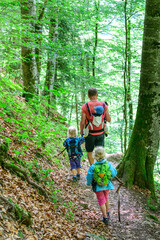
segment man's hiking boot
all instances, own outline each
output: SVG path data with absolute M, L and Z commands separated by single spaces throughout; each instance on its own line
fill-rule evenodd
M 77 174 L 77 180 L 80 180 L 80 174 Z
M 75 176 L 73 176 L 73 182 L 76 182 L 77 181 L 77 177 Z
M 103 220 L 101 220 L 105 223 L 104 224 L 108 225 L 109 219 L 108 217 L 103 217 Z

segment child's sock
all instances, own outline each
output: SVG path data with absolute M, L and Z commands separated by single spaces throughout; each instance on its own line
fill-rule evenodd
M 80 177 L 80 174 L 77 174 L 77 178 L 79 181 Z
M 77 179 L 76 175 L 74 176 L 73 177 L 73 181 L 77 181 Z

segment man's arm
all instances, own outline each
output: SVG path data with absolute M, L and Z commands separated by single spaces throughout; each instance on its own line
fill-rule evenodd
M 107 122 L 111 122 L 111 118 L 109 114 L 108 109 L 107 109 L 105 113 L 105 117 Z
M 83 130 L 85 126 L 86 114 L 82 112 L 81 116 L 80 129 L 80 134 L 82 135 L 83 134 Z

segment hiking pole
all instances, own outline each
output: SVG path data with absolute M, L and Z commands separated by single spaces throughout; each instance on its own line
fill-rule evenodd
M 115 175 L 115 179 L 119 182 L 119 185 L 116 191 L 116 192 L 118 195 L 118 216 L 119 222 L 121 222 L 120 213 L 120 195 L 119 191 L 121 187 L 124 183 L 117 177 Z
M 66 149 L 65 147 L 61 152 L 56 155 L 53 156 L 53 158 L 54 158 L 58 156 L 63 153 Z
M 113 177 L 119 182 L 119 184 L 123 185 L 124 184 L 117 176 Z

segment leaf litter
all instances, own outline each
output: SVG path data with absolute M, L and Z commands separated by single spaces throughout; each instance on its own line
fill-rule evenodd
M 14 200 L 32 214 L 33 218 L 33 224 L 31 228 L 27 228 L 25 225 L 15 222 L 6 215 L 6 211 L 1 202 L 0 205 L 0 239 L 29 239 L 27 240 L 36 239 L 38 240 L 43 239 L 90 239 L 136 239 L 157 240 L 160 235 L 159 227 L 160 225 L 152 219 L 147 218 L 144 214 L 147 210 L 145 208 L 145 195 L 133 189 L 129 190 L 122 186 L 120 190 L 121 198 L 121 223 L 118 222 L 117 201 L 117 196 L 114 190 L 110 192 L 110 205 L 111 219 L 107 228 L 101 221 L 101 215 L 96 198 L 90 187 L 86 186 L 86 175 L 88 167 L 87 161 L 83 163 L 81 180 L 77 183 L 73 183 L 71 180 L 72 178 L 69 171 L 62 168 L 55 172 L 51 173 L 52 178 L 56 177 L 56 183 L 59 189 L 58 198 L 54 204 L 37 193 L 39 192 L 32 188 L 27 183 L 21 180 L 0 167 L 0 180 L 4 196 L 11 198 Z M 118 186 L 118 183 L 114 180 L 115 190 Z

